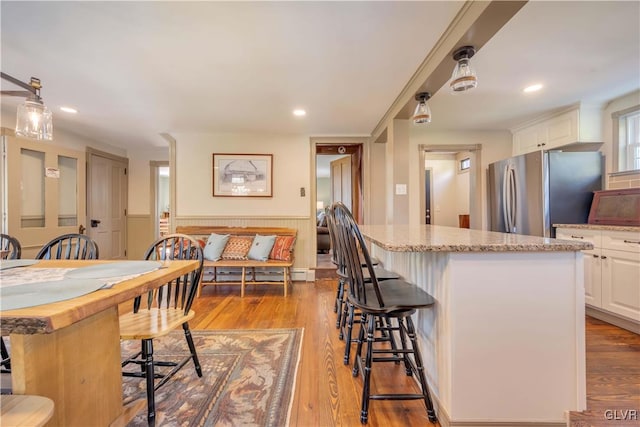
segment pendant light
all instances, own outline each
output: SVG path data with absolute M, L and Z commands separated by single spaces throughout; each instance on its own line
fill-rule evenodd
M 453 54 L 453 58 L 457 63 L 454 69 L 450 83 L 450 86 L 453 93 L 462 92 L 475 88 L 477 85 L 477 77 L 470 63 L 470 60 L 476 52 L 474 46 L 463 46 L 455 51 Z
M 431 122 L 431 112 L 426 100 L 430 99 L 431 95 L 429 92 L 420 92 L 415 95 L 415 98 L 418 103 L 415 109 L 413 117 L 412 117 L 414 124 L 422 124 Z
M 5 73 L 0 73 L 0 77 L 24 89 L 20 91 L 2 91 L 1 95 L 19 96 L 26 98 L 25 102 L 17 107 L 15 135 L 38 140 L 52 140 L 53 136 L 52 113 L 44 104 L 40 95 L 41 83 L 39 79 L 32 77 L 29 84 L 25 83 Z

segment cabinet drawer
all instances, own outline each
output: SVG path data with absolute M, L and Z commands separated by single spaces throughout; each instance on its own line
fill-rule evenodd
M 577 229 L 567 228 L 558 228 L 556 231 L 556 239 L 567 240 L 573 240 L 578 241 L 589 242 L 593 244 L 597 248 L 601 247 L 601 234 L 600 230 Z
M 602 234 L 602 248 L 636 253 L 640 253 L 640 232 L 603 231 Z

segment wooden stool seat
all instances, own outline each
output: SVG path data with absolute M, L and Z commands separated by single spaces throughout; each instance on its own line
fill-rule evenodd
M 54 402 L 50 399 L 42 396 L 24 395 L 0 395 L 1 418 L 3 426 L 19 427 L 24 426 L 35 427 L 42 426 L 52 417 L 54 408 Z

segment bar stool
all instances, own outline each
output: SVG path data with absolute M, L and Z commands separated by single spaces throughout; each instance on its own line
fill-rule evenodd
M 348 276 L 346 272 L 346 263 L 341 242 L 336 236 L 337 233 L 335 221 L 334 206 L 328 207 L 326 218 L 333 250 L 334 262 L 337 267 L 337 274 L 339 278 L 338 287 L 334 311 L 337 311 L 337 319 L 336 326 L 339 330 L 339 339 L 343 340 L 346 336 L 345 344 L 346 342 L 343 364 L 348 365 L 350 361 L 351 344 L 357 342 L 357 339 L 352 339 L 352 330 L 355 317 L 360 315 L 360 313 L 356 313 L 353 305 L 346 300 L 346 293 L 343 291 L 348 284 Z M 376 279 L 380 282 L 393 279 L 400 279 L 399 275 L 393 272 L 386 270 L 378 265 L 378 260 L 371 262 Z M 365 282 L 369 283 L 371 280 L 371 273 L 366 267 L 364 257 L 361 253 L 359 255 Z M 391 342 L 392 348 L 395 348 L 395 342 L 392 335 L 387 334 L 384 329 L 382 329 L 384 336 L 377 339 Z
M 36 427 L 43 426 L 52 417 L 54 409 L 54 402 L 50 399 L 42 396 L 26 395 L 0 395 L 0 416 L 2 425 L 14 427 Z
M 348 301 L 361 311 L 361 325 L 353 372 L 355 378 L 362 372 L 363 382 L 360 423 L 367 424 L 370 400 L 424 400 L 428 418 L 434 424 L 437 420 L 427 383 L 415 329 L 411 316 L 419 309 L 427 308 L 435 304 L 433 297 L 420 288 L 408 282 L 399 279 L 386 281 L 384 286 L 380 286 L 374 274 L 365 242 L 349 210 L 343 204 L 337 204 L 334 210 L 338 238 L 344 251 L 349 281 Z M 404 362 L 406 376 L 417 376 L 420 386 L 420 393 L 371 394 L 371 384 L 372 366 L 374 362 Z M 376 341 L 376 332 L 381 326 L 390 334 L 398 332 L 402 348 L 373 348 Z M 364 256 L 371 279 L 370 283 L 365 282 L 362 268 L 360 264 L 360 252 Z M 366 353 L 363 361 L 362 354 L 362 346 L 366 346 Z M 397 327 L 390 326 L 395 319 Z

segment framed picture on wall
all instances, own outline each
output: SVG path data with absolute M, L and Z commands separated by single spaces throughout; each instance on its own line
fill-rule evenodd
M 272 154 L 245 154 L 213 153 L 213 197 L 272 197 Z

